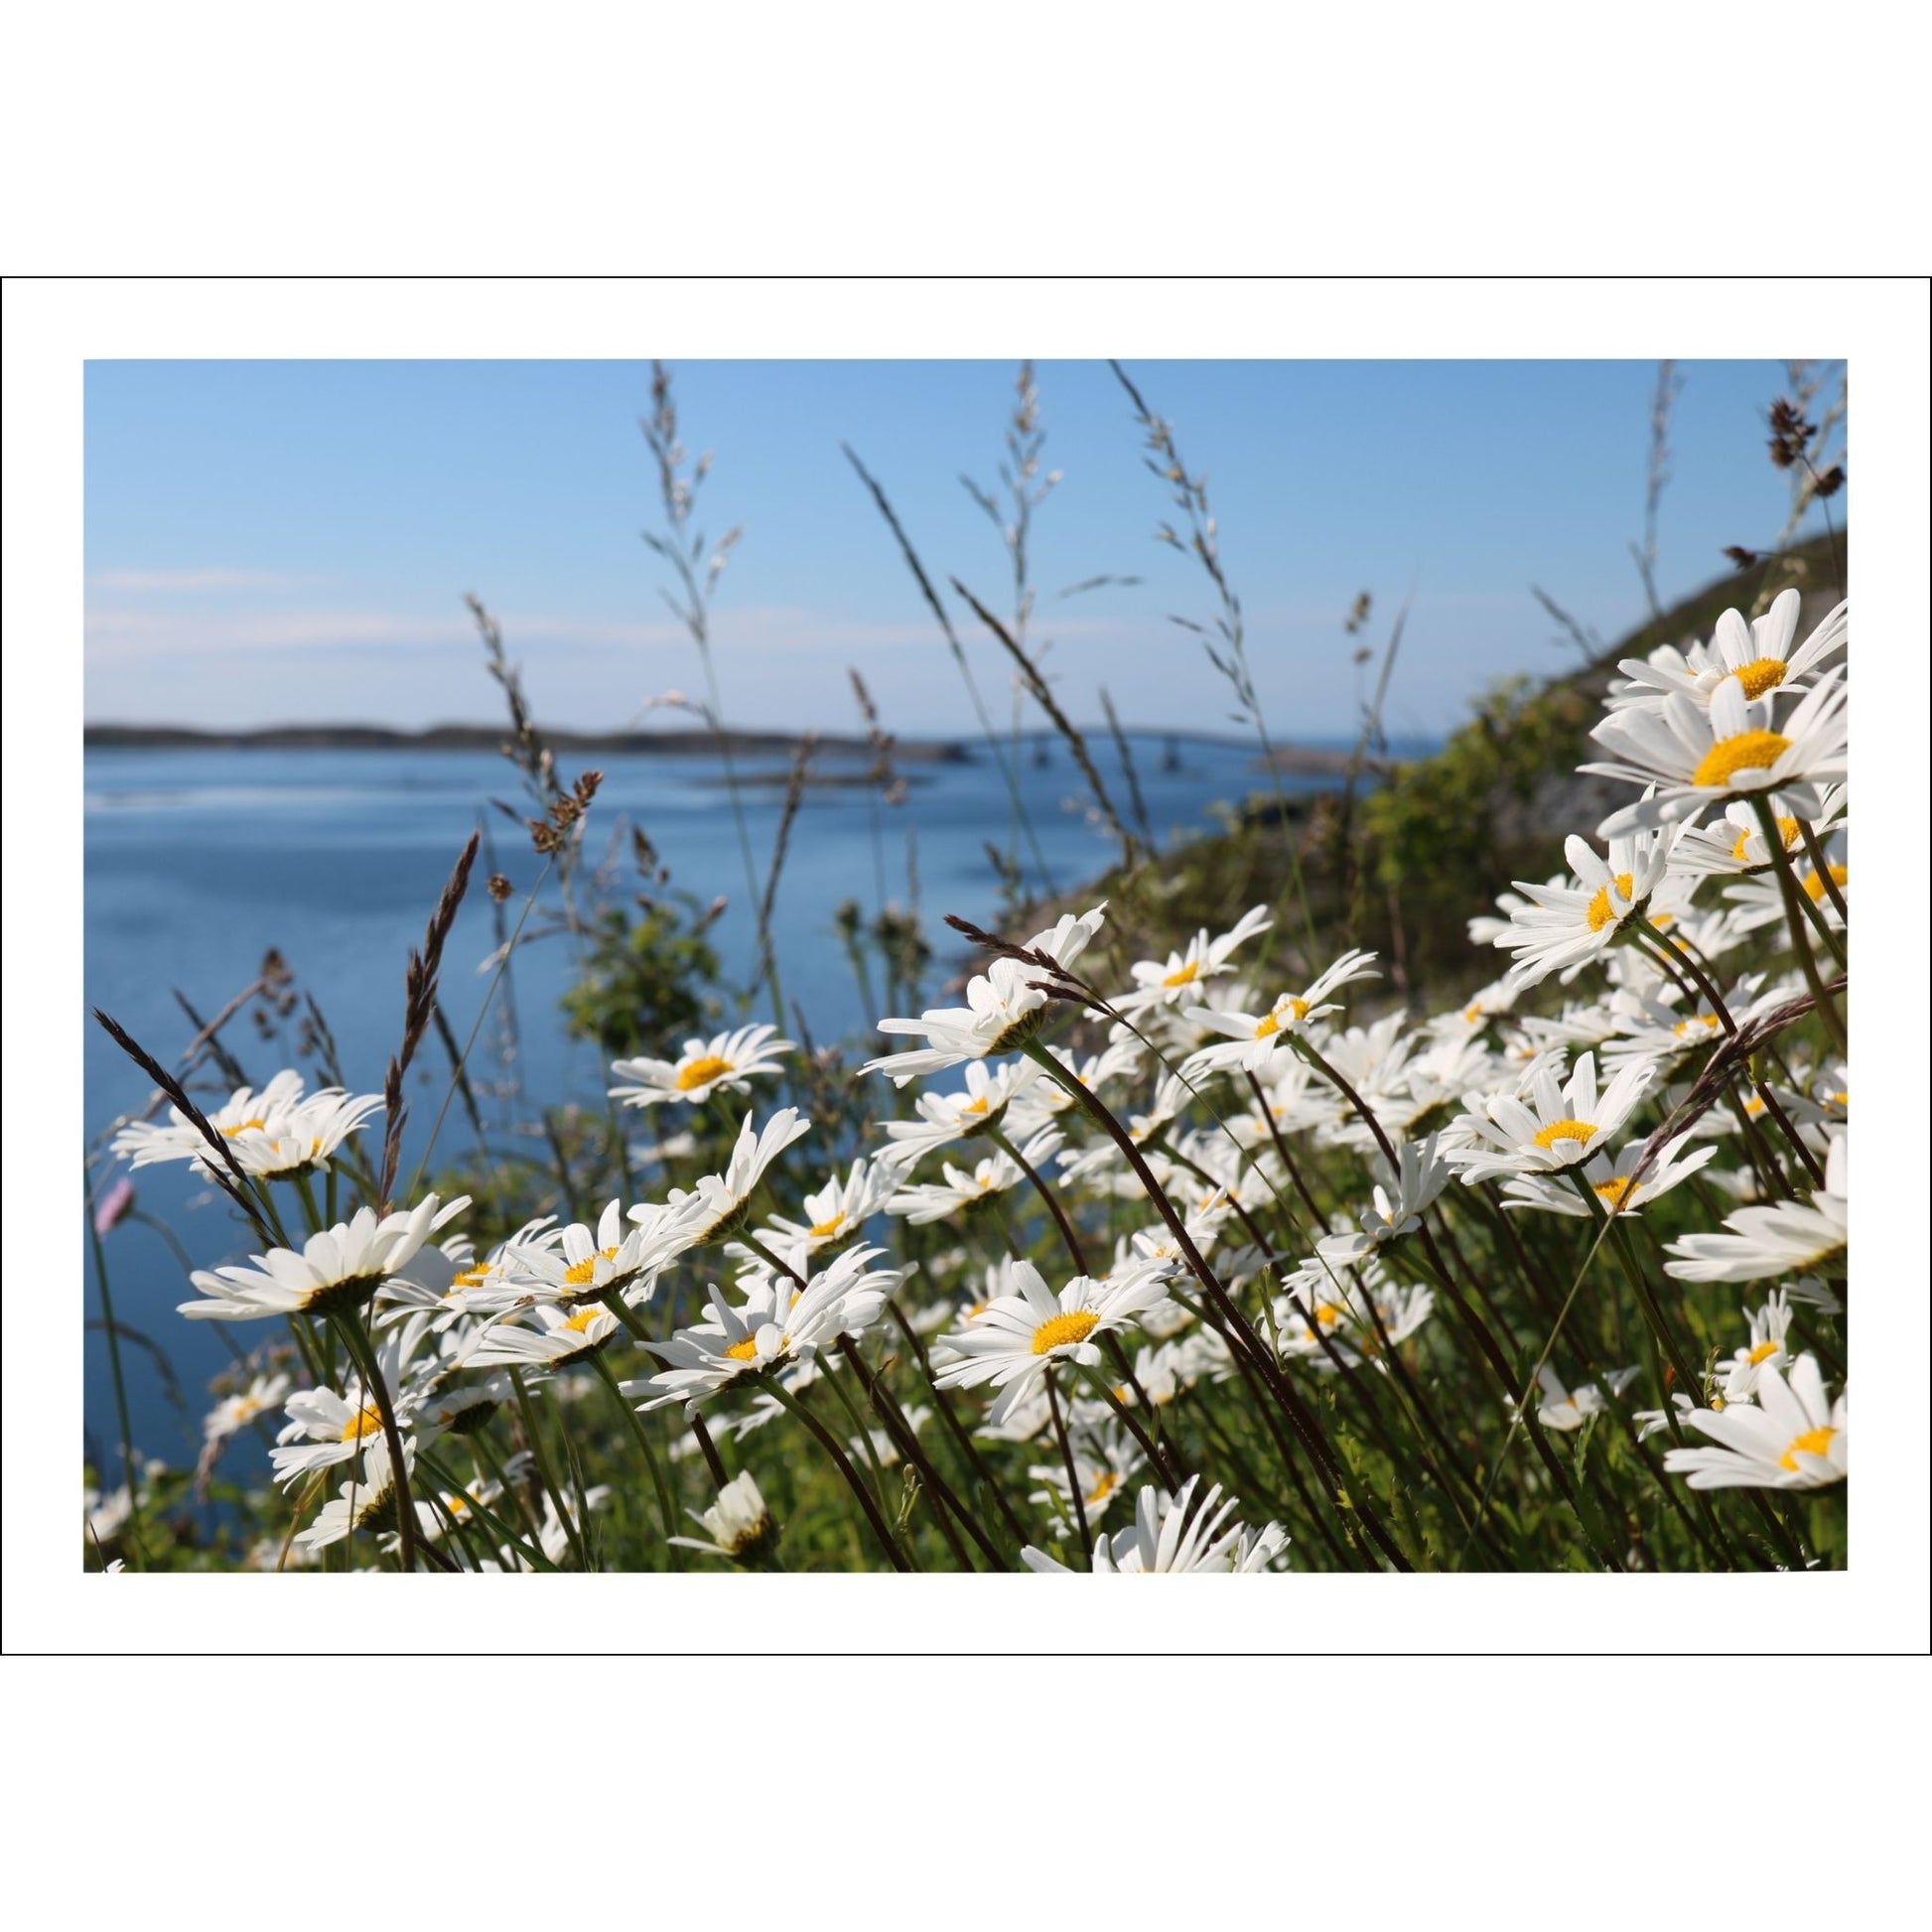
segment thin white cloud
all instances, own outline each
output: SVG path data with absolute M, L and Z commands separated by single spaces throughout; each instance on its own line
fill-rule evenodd
M 302 580 L 278 573 L 246 568 L 208 567 L 154 570 L 133 568 L 103 570 L 88 574 L 89 588 L 116 593 L 153 594 L 201 593 L 290 588 Z
M 446 617 L 372 609 L 277 608 L 241 611 L 225 604 L 216 611 L 114 606 L 87 613 L 87 653 L 95 661 L 378 646 L 476 646 L 476 628 L 459 607 Z M 712 630 L 719 651 L 776 651 L 823 657 L 837 666 L 849 655 L 934 645 L 939 633 L 917 615 L 880 622 L 783 606 L 719 610 Z M 675 620 L 631 621 L 504 610 L 495 611 L 511 658 L 537 661 L 554 649 L 621 656 L 641 650 L 689 646 L 689 634 Z M 1070 644 L 1088 637 L 1119 638 L 1124 628 L 1118 621 L 1079 617 L 1040 626 L 1038 635 Z M 968 621 L 959 632 L 970 644 L 980 627 Z

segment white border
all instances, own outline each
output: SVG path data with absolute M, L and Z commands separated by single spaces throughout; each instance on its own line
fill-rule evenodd
M 1069 1626 L 1035 1592 L 1079 1618 L 1083 1649 L 1922 1649 L 1926 1639 L 1926 1258 L 1923 1180 L 1927 931 L 1924 894 L 1926 588 L 1926 324 L 1923 291 L 1906 283 L 1072 283 L 237 284 L 94 282 L 10 284 L 5 346 L 5 1641 L 9 1649 L 256 1647 L 759 1649 L 1047 1648 Z M 428 1583 L 341 1594 L 319 1583 L 126 1577 L 109 1587 L 73 1570 L 69 1449 L 78 1435 L 74 1283 L 84 1279 L 70 1157 L 80 1146 L 71 936 L 79 931 L 80 371 L 91 355 L 857 355 L 1775 356 L 1796 348 L 1851 357 L 1859 511 L 1857 575 L 1869 669 L 1854 711 L 1861 807 L 1873 861 L 1904 868 L 1902 890 L 1862 905 L 1857 1006 L 1861 1099 L 1858 1228 L 1864 1310 L 1857 1368 L 1862 1449 L 1849 1576 L 1802 1579 L 1291 1579 L 1215 1588 L 1175 1582 L 1152 1592 L 1033 1580 L 564 1579 L 538 1587 L 473 1582 L 460 1611 Z M 254 1615 L 235 1610 L 233 1589 L 264 1591 Z

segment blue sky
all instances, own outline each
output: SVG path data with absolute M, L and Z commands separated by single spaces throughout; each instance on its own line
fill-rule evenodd
M 653 696 L 701 687 L 696 653 L 657 596 L 663 570 L 638 535 L 657 522 L 654 473 L 636 423 L 649 406 L 648 362 L 91 362 L 86 381 L 86 715 L 90 721 L 243 726 L 321 720 L 416 726 L 498 716 L 462 596 L 474 590 L 498 614 L 540 718 L 557 725 L 623 728 Z M 1227 570 L 1243 601 L 1261 704 L 1279 739 L 1343 734 L 1353 725 L 1357 674 L 1341 621 L 1359 590 L 1375 593 L 1375 644 L 1412 582 L 1416 599 L 1388 708 L 1393 731 L 1437 734 L 1496 675 L 1567 662 L 1528 587 L 1536 582 L 1609 638 L 1644 613 L 1628 543 L 1642 531 L 1652 362 L 1139 362 L 1130 371 L 1209 486 Z M 746 529 L 719 590 L 714 638 L 725 712 L 734 725 L 853 729 L 847 665 L 863 671 L 891 728 L 909 736 L 971 730 L 959 677 L 883 523 L 838 449 L 848 440 L 885 485 L 937 582 L 956 574 L 997 612 L 1011 603 L 1006 552 L 958 477 L 994 484 L 1017 370 L 1008 362 L 682 362 L 672 371 L 685 443 L 715 453 L 698 527 Z M 1103 681 L 1126 723 L 1221 728 L 1228 693 L 1171 613 L 1205 619 L 1211 606 L 1200 571 L 1152 539 L 1168 508 L 1122 392 L 1104 363 L 1046 363 L 1036 369 L 1047 466 L 1064 477 L 1035 520 L 1035 635 L 1070 714 L 1094 720 Z M 1785 383 L 1782 363 L 1684 362 L 1659 538 L 1659 587 L 1667 599 L 1722 573 L 1725 544 L 1767 544 L 1783 522 L 1787 490 L 1764 457 L 1763 411 Z M 1005 663 L 962 607 L 955 619 L 988 695 L 1006 689 Z M 1143 580 L 1060 601 L 1060 589 L 1104 572 Z

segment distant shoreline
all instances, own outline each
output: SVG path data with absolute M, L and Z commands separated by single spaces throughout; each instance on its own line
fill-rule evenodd
M 218 730 L 103 723 L 83 727 L 83 743 L 87 748 L 148 750 L 314 749 L 418 752 L 500 752 L 507 741 L 503 729 L 488 725 L 443 725 L 412 732 L 364 725 L 284 726 L 241 730 Z M 706 730 L 601 733 L 548 730 L 544 742 L 560 754 L 617 754 L 657 757 L 715 757 L 721 748 L 718 736 Z M 1273 762 L 1280 773 L 1341 776 L 1351 764 L 1352 752 L 1338 745 L 1275 746 Z M 894 742 L 892 759 L 904 765 L 976 762 L 981 749 L 958 741 L 901 739 Z M 791 733 L 736 730 L 724 734 L 723 747 L 736 757 L 790 759 L 801 740 Z M 1216 733 L 1128 728 L 1132 739 L 1169 739 L 1175 747 L 1198 746 L 1253 750 L 1252 742 Z M 873 746 L 864 738 L 819 734 L 813 757 L 830 762 L 872 761 Z M 1062 753 L 1052 734 L 1035 731 L 1022 734 L 1029 746 L 1042 742 Z M 1267 768 L 1258 754 L 1253 760 L 1258 771 Z M 1105 733 L 1089 734 L 1098 743 L 1105 743 Z

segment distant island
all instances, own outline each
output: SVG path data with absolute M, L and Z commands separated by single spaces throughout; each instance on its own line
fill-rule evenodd
M 86 724 L 82 740 L 87 747 L 153 749 L 360 749 L 410 751 L 498 752 L 507 743 L 503 727 L 490 725 L 441 725 L 410 732 L 366 725 L 327 724 L 227 730 L 110 724 Z M 544 742 L 556 752 L 673 756 L 715 756 L 721 748 L 719 736 L 705 729 L 598 733 L 544 729 Z M 736 757 L 790 756 L 800 741 L 797 734 L 733 730 L 723 735 L 723 747 Z M 894 745 L 894 759 L 919 763 L 966 761 L 970 755 L 961 745 L 938 741 L 901 741 Z M 814 755 L 832 759 L 870 759 L 873 747 L 863 738 L 820 735 Z

